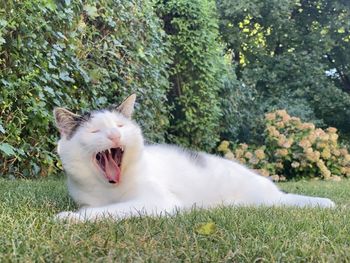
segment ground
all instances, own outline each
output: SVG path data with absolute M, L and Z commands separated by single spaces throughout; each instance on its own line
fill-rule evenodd
M 339 182 L 303 181 L 279 184 L 281 188 L 290 192 L 329 197 L 337 203 L 337 209 L 258 208 L 220 208 L 209 211 L 197 210 L 167 218 L 134 218 L 117 222 L 109 221 L 70 225 L 53 221 L 53 215 L 60 211 L 74 209 L 74 204 L 68 196 L 64 181 L 60 179 L 44 179 L 42 180 L 0 180 L 0 223 L 1 229 L 0 262 L 77 262 L 226 262 L 272 262 L 276 261 L 293 262 L 343 262 L 350 261 L 350 223 L 350 179 Z

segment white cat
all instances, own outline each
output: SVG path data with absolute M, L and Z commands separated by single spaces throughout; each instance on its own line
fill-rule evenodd
M 57 215 L 57 219 L 66 219 L 76 221 L 93 220 L 108 217 L 117 219 L 140 215 L 160 215 L 171 214 L 178 210 L 188 209 L 194 206 L 208 208 L 223 205 L 271 205 L 335 207 L 334 203 L 330 199 L 291 194 L 287 194 L 281 191 L 268 179 L 258 175 L 240 164 L 210 154 L 192 152 L 175 146 L 163 145 L 144 145 L 143 138 L 140 128 L 131 118 L 136 97 L 134 93 L 124 101 L 120 106 L 110 110 L 97 111 L 81 116 L 62 108 L 55 108 L 54 113 L 57 126 L 61 134 L 61 138 L 58 143 L 58 152 L 68 176 L 68 186 L 70 194 L 81 208 L 75 212 L 62 212 Z

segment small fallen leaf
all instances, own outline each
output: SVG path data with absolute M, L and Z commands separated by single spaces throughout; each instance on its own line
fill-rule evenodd
M 215 223 L 211 222 L 207 223 L 205 223 L 201 224 L 197 227 L 195 231 L 199 234 L 204 235 L 211 235 L 216 232 L 216 230 L 217 228 Z

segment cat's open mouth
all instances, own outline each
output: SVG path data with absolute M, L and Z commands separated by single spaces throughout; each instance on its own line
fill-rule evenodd
M 119 183 L 120 179 L 121 169 L 122 158 L 124 153 L 124 149 L 119 147 L 117 148 L 113 148 L 100 152 L 96 154 L 95 159 L 97 165 L 103 173 L 105 177 L 108 181 L 109 183 L 114 184 Z

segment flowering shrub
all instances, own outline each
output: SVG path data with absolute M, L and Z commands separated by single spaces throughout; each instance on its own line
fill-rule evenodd
M 233 145 L 230 150 L 230 145 L 228 141 L 223 141 L 219 146 L 218 150 L 223 153 L 226 158 L 240 162 L 255 170 L 262 175 L 271 177 L 275 181 L 299 177 L 318 177 L 324 179 L 331 179 L 338 180 L 342 177 L 350 177 L 350 155 L 347 149 L 340 146 L 338 142 L 337 128 L 330 127 L 325 130 L 316 127 L 311 123 L 304 123 L 299 118 L 289 116 L 285 110 L 279 110 L 265 115 L 265 133 L 264 131 L 265 142 L 265 146 L 256 146 L 244 144 Z

